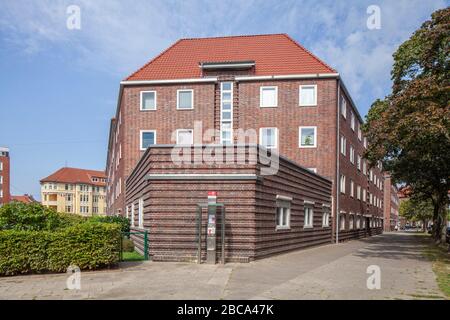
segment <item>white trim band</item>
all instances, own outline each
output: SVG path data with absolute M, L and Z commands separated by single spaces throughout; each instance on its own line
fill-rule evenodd
M 136 85 L 157 84 L 166 84 L 187 83 L 202 83 L 217 82 L 218 78 L 216 77 L 210 77 L 206 78 L 200 78 L 182 79 L 178 79 L 156 80 L 125 80 L 120 82 L 121 85 Z
M 320 73 L 318 74 L 305 74 L 287 75 L 283 75 L 261 76 L 239 76 L 235 77 L 236 82 L 237 81 L 246 81 L 265 80 L 269 80 L 300 79 L 304 79 L 325 78 L 337 78 L 339 77 L 339 73 Z

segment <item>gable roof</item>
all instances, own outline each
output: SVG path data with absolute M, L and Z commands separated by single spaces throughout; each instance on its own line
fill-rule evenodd
M 32 203 L 37 201 L 30 195 L 27 194 L 23 195 L 11 196 L 11 201 L 15 201 L 25 203 Z
M 80 184 L 86 184 L 98 186 L 105 186 L 106 184 L 105 182 L 97 181 L 94 182 L 92 179 L 94 177 L 99 178 L 106 179 L 105 171 L 88 170 L 84 169 L 64 167 L 44 179 L 40 180 L 41 184 L 43 182 L 67 183 Z
M 135 72 L 126 78 L 127 81 L 186 79 L 201 77 L 201 70 L 198 63 L 208 62 L 255 61 L 255 76 L 283 75 L 329 73 L 337 73 L 334 69 L 330 67 L 286 34 L 270 34 L 266 35 L 252 35 L 183 39 L 179 40 Z

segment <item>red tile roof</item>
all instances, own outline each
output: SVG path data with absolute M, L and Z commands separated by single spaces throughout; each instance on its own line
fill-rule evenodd
M 88 170 L 84 169 L 72 168 L 64 167 L 47 177 L 41 180 L 41 182 L 48 182 L 69 183 L 78 184 L 76 183 L 84 184 L 88 184 L 98 186 L 105 186 L 107 183 L 99 181 L 94 182 L 92 179 L 93 177 L 106 179 L 105 171 Z
M 184 39 L 179 40 L 130 76 L 125 80 L 155 80 L 195 78 L 201 78 L 201 70 L 198 63 L 203 62 L 250 61 L 256 61 L 255 76 L 324 73 L 335 73 L 336 71 L 327 65 L 286 34 L 270 34 L 266 35 L 232 36 L 226 37 Z
M 26 203 L 32 203 L 37 201 L 30 195 L 24 194 L 26 195 L 15 196 L 11 196 L 11 201 L 14 201 Z

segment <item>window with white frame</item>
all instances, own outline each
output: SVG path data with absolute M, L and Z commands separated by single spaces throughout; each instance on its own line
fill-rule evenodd
M 351 144 L 350 147 L 350 162 L 353 164 L 355 164 L 355 150 L 353 146 Z
M 357 158 L 357 168 L 360 172 L 361 170 L 361 163 L 362 159 L 360 155 L 358 153 Z
M 315 173 L 317 173 L 317 168 L 306 168 L 309 170 Z
M 350 212 L 349 219 L 349 230 L 352 230 L 354 227 L 354 217 L 352 213 L 353 212 Z
M 357 215 L 356 218 L 356 229 L 360 229 L 361 227 L 361 219 L 360 215 Z
M 157 106 L 157 95 L 156 91 L 141 91 L 140 94 L 140 109 L 141 111 L 152 110 L 156 110 Z
M 304 228 L 309 228 L 313 227 L 313 205 L 314 204 L 305 202 L 304 213 Z
M 340 216 L 340 230 L 345 230 L 346 228 L 346 217 L 344 213 L 341 213 Z
M 191 89 L 180 89 L 182 90 L 177 90 L 177 109 L 183 110 L 188 109 L 193 109 L 194 107 L 194 91 Z
M 358 127 L 358 138 L 361 142 L 362 138 L 362 132 L 361 125 L 359 122 Z
M 362 191 L 362 199 L 365 203 L 367 199 L 367 193 L 366 189 L 363 188 Z
M 191 129 L 177 129 L 176 134 L 176 143 L 179 145 L 189 145 L 193 144 L 193 130 Z
M 150 146 L 156 144 L 156 131 L 154 130 L 141 130 L 140 133 L 140 148 L 143 152 L 145 150 Z
M 276 128 L 260 128 L 260 137 L 259 142 L 260 144 L 268 149 L 272 149 L 277 148 L 278 138 L 278 129 Z
M 365 136 L 364 139 L 364 143 L 363 143 L 365 148 L 367 148 L 368 144 L 367 142 L 367 138 Z
M 354 132 L 355 130 L 355 116 L 352 110 L 351 113 L 351 128 Z
M 0 184 L 3 184 L 3 176 L 0 175 Z
M 346 138 L 343 136 L 341 136 L 340 139 L 340 150 L 341 154 L 346 155 Z
M 129 213 L 130 209 L 129 206 L 126 206 L 126 218 L 129 219 Z
M 350 197 L 354 197 L 354 182 L 351 178 L 350 181 Z
M 233 82 L 222 82 L 220 86 L 221 86 L 221 115 L 220 119 L 221 123 L 220 127 L 221 135 L 221 144 L 232 144 L 233 142 Z
M 135 225 L 135 205 L 136 204 L 132 203 L 131 208 L 131 226 L 134 227 Z
M 363 216 L 361 217 L 362 221 L 362 228 L 365 228 L 366 226 L 366 218 Z
M 282 199 L 277 199 L 276 206 L 277 204 L 276 213 L 276 229 L 288 229 L 290 226 L 290 216 L 291 200 L 288 200 L 287 197 L 282 197 Z
M 347 116 L 347 102 L 344 96 L 341 96 L 341 113 L 344 118 L 348 117 Z
M 309 127 L 299 127 L 299 147 L 302 148 L 313 148 L 317 147 L 317 127 L 313 126 Z
M 340 179 L 340 192 L 344 194 L 345 194 L 345 187 L 346 181 L 344 180 L 346 180 L 345 176 L 341 174 Z
M 362 164 L 363 166 L 363 174 L 366 175 L 367 175 L 367 165 L 366 160 L 363 160 Z
M 317 85 L 301 85 L 299 88 L 299 106 L 316 106 L 317 104 Z
M 357 195 L 357 200 L 361 200 L 361 189 L 360 185 L 357 185 L 356 191 Z
M 3 162 L 0 162 L 0 171 L 4 170 L 3 169 Z
M 323 205 L 323 210 L 322 223 L 322 227 L 329 227 L 330 221 L 330 207 L 325 205 Z
M 264 87 L 260 87 L 260 107 L 277 107 L 278 103 L 278 87 L 276 86 L 266 86 Z
M 139 228 L 143 228 L 144 218 L 144 212 L 143 214 L 144 207 L 144 203 L 143 198 L 140 198 L 138 204 L 138 222 Z

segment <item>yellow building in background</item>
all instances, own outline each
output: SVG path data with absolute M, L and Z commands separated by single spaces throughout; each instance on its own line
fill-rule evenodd
M 101 171 L 90 170 L 64 167 L 40 181 L 41 185 L 41 201 L 44 206 L 51 208 L 59 212 L 73 213 L 85 216 L 102 215 L 106 215 L 106 179 L 105 172 Z

